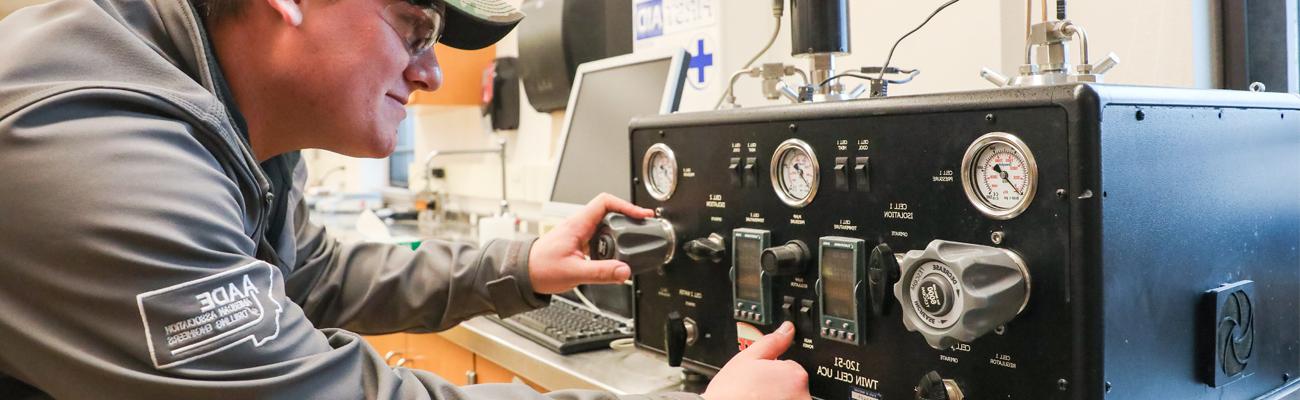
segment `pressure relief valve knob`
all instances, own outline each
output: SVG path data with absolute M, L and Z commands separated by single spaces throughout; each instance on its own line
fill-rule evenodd
M 622 261 L 629 265 L 633 275 L 651 271 L 671 261 L 675 253 L 676 242 L 674 230 L 668 221 L 660 218 L 633 219 L 622 214 L 612 212 L 605 215 L 589 243 L 591 260 L 607 260 L 612 259 Z
M 946 349 L 960 342 L 969 343 L 1014 319 L 1027 305 L 1030 293 L 1029 274 L 1024 262 L 1016 253 L 1005 249 L 972 244 L 934 240 L 923 250 L 908 252 L 899 263 L 902 270 L 901 278 L 894 286 L 894 294 L 902 308 L 904 326 L 907 330 L 921 333 L 929 345 L 936 349 Z

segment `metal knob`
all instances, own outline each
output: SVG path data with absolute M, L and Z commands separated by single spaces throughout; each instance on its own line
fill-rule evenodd
M 808 246 L 799 240 L 793 240 L 783 245 L 764 249 L 760 258 L 760 263 L 764 272 L 777 276 L 788 276 L 798 274 L 802 272 L 810 258 L 810 252 Z
M 651 271 L 671 261 L 674 255 L 676 244 L 674 229 L 667 220 L 656 218 L 649 218 L 642 220 L 633 219 L 618 213 L 608 213 L 604 217 L 590 241 L 590 257 L 595 260 L 615 259 L 627 263 L 634 274 Z
M 941 375 L 935 371 L 931 371 L 923 376 L 916 388 L 916 394 L 915 398 L 918 400 L 964 400 L 964 395 L 956 382 L 950 379 L 943 379 Z
M 924 250 L 908 252 L 900 262 L 902 273 L 900 279 L 894 286 L 894 294 L 902 307 L 904 325 L 908 330 L 921 333 L 932 348 L 946 349 L 960 342 L 970 342 L 1015 318 L 1027 304 L 1030 292 L 1028 271 L 1022 259 L 1010 250 L 971 244 L 934 240 Z
M 710 261 L 714 263 L 718 263 L 722 262 L 725 255 L 725 246 L 724 237 L 716 233 L 712 233 L 706 238 L 697 239 L 687 242 L 682 248 L 690 258 L 697 261 Z

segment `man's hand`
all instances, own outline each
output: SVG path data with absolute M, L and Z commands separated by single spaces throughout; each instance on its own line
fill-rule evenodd
M 732 358 L 712 380 L 702 396 L 707 400 L 756 399 L 787 400 L 803 400 L 811 398 L 808 388 L 808 376 L 804 368 L 794 361 L 775 359 L 788 349 L 794 337 L 794 325 L 790 322 L 784 322 L 776 331 L 765 336 Z
M 631 273 L 630 267 L 621 261 L 613 260 L 592 261 L 585 257 L 584 248 L 594 233 L 602 218 L 609 212 L 616 212 L 638 219 L 654 217 L 654 212 L 608 194 L 601 194 L 591 201 L 577 214 L 571 217 L 535 242 L 529 254 L 529 274 L 535 292 L 546 294 L 554 294 L 570 290 L 580 284 L 603 283 L 609 284 L 620 283 L 628 279 Z

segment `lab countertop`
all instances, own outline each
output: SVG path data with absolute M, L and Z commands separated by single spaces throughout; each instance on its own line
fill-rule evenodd
M 620 394 L 636 394 L 683 390 L 683 374 L 680 368 L 669 367 L 663 356 L 641 349 L 605 349 L 563 356 L 531 341 L 484 317 L 478 317 L 461 323 L 456 327 L 437 334 L 478 355 L 505 367 L 521 377 L 553 390 L 568 389 L 594 389 Z M 327 227 L 342 240 L 349 241 L 362 239 L 355 229 L 356 214 L 315 214 L 311 215 L 314 221 Z M 390 230 L 395 234 L 418 234 L 413 223 L 390 224 Z
M 627 349 L 621 350 L 607 349 L 562 356 L 514 333 L 483 316 L 462 323 L 457 327 L 437 334 L 491 361 L 506 367 L 521 377 L 551 389 L 595 389 L 620 394 L 635 394 L 682 390 L 682 371 L 678 368 L 669 367 L 663 357 L 641 349 Z

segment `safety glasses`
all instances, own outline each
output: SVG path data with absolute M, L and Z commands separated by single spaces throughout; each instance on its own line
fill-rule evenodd
M 382 14 L 384 20 L 403 40 L 410 55 L 415 58 L 430 50 L 439 40 L 446 22 L 445 13 L 445 5 L 440 1 L 399 0 L 385 7 Z M 426 3 L 421 5 L 416 3 Z

